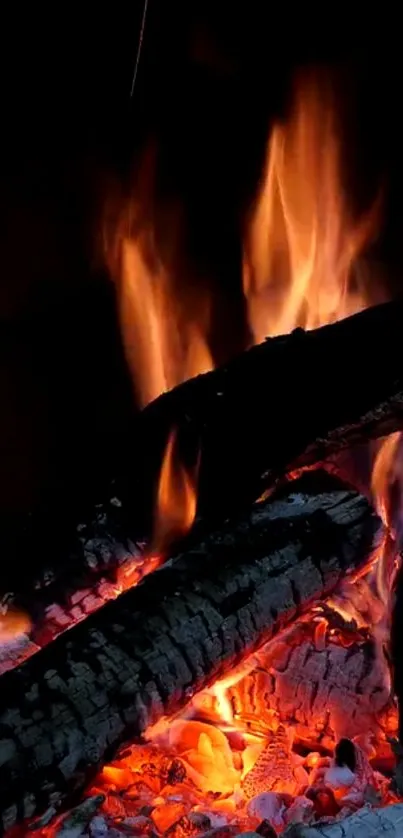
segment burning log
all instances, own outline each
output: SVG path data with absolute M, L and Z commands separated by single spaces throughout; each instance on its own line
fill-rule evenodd
M 254 719 L 257 729 L 264 726 L 265 717 L 276 712 L 293 727 L 296 740 L 306 747 L 314 748 L 319 745 L 330 751 L 334 748 L 336 738 L 370 734 L 385 739 L 389 732 L 389 714 L 393 713 L 389 687 L 385 680 L 385 661 L 377 656 L 372 641 L 355 642 L 345 647 L 326 638 L 322 646 L 320 633 L 316 631 L 317 640 L 309 638 L 293 644 L 292 638 L 280 639 L 270 644 L 270 652 L 267 656 L 259 655 L 259 666 L 227 691 L 236 718 Z
M 191 380 L 155 400 L 141 413 L 137 430 L 132 474 L 137 474 L 138 489 L 135 510 L 143 509 L 142 518 L 149 512 L 164 451 L 171 428 L 176 427 L 179 452 L 183 461 L 193 464 L 200 458 L 198 486 L 199 510 L 203 515 L 226 516 L 255 500 L 280 477 L 295 469 L 322 461 L 330 455 L 348 446 L 390 433 L 403 427 L 403 375 L 400 368 L 400 334 L 403 317 L 403 304 L 394 302 L 378 306 L 333 324 L 308 332 L 297 330 L 290 335 L 270 339 L 252 348 L 226 366 Z M 374 355 L 374 340 L 380 376 L 376 375 L 369 361 Z M 133 486 L 131 482 L 126 490 L 133 499 Z M 318 372 L 319 361 L 327 375 Z
M 15 670 L 3 674 L 0 702 L 0 748 L 1 822 L 4 829 L 52 805 L 65 801 L 72 793 L 83 788 L 90 775 L 128 739 L 142 734 L 149 725 L 181 708 L 195 691 L 201 690 L 323 596 L 329 593 L 348 572 L 352 573 L 366 562 L 380 534 L 380 523 L 365 499 L 329 478 L 318 493 L 318 474 L 304 476 L 288 493 L 255 506 L 250 514 L 214 533 L 146 578 L 143 582 L 72 628 Z
M 94 577 L 114 572 L 122 555 L 137 551 L 136 544 L 150 539 L 157 483 L 169 435 L 176 428 L 177 458 L 193 466 L 199 462 L 198 486 L 199 510 L 202 520 L 220 519 L 250 504 L 288 471 L 321 461 L 345 447 L 403 428 L 403 377 L 398 369 L 400 324 L 403 314 L 400 302 L 376 307 L 332 325 L 306 333 L 299 331 L 288 336 L 271 339 L 249 350 L 226 366 L 191 380 L 158 398 L 140 414 L 131 436 L 133 447 L 125 462 L 125 474 L 119 474 L 108 499 L 93 510 L 74 532 L 73 525 L 61 522 L 56 529 L 65 533 L 65 547 L 55 546 L 48 511 L 41 523 L 36 520 L 15 552 L 25 556 L 33 552 L 43 556 L 43 570 L 34 577 L 9 570 L 13 581 L 0 579 L 3 594 L 12 594 L 18 607 L 31 610 L 32 590 L 45 586 L 49 590 L 42 596 L 35 595 L 35 602 L 43 609 L 55 602 L 63 606 L 68 599 L 64 592 L 94 584 Z M 383 376 L 376 377 L 367 361 L 373 351 L 374 334 L 378 337 L 377 346 L 378 362 Z M 313 374 L 320 356 L 328 371 L 322 379 Z M 13 555 L 10 568 L 19 568 L 18 555 Z
M 331 823 L 325 823 L 315 826 L 293 825 L 283 834 L 289 838 L 378 838 L 379 834 L 387 838 L 400 838 L 403 834 L 403 804 L 393 804 L 382 809 L 362 808 L 357 812 L 341 820 Z

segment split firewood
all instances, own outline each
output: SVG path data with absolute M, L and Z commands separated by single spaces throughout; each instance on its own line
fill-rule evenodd
M 381 524 L 366 500 L 330 477 L 322 492 L 318 491 L 319 474 L 307 475 L 276 499 L 256 505 L 248 515 L 221 528 L 147 577 L 144 581 L 63 634 L 15 670 L 1 676 L 0 713 L 0 822 L 5 828 L 69 798 L 72 792 L 83 789 L 92 773 L 126 741 L 142 734 L 150 724 L 181 709 L 193 693 L 206 687 L 322 597 L 328 595 L 346 574 L 362 569 L 381 534 Z
M 403 838 L 403 804 L 394 804 L 381 809 L 376 809 L 364 807 L 357 812 L 341 820 L 330 823 L 323 823 L 316 826 L 294 825 L 283 832 L 284 838 L 380 838 Z

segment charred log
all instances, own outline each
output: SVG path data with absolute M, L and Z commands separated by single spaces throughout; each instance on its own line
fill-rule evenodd
M 138 485 L 135 508 L 140 510 L 143 499 L 142 519 L 152 507 L 156 479 L 169 433 L 176 427 L 181 459 L 192 466 L 200 456 L 200 466 L 198 486 L 200 511 L 203 516 L 226 516 L 257 498 L 280 477 L 294 469 L 321 461 L 345 447 L 403 428 L 403 375 L 400 369 L 400 332 L 403 319 L 403 307 L 399 302 L 378 306 L 339 322 L 310 332 L 296 330 L 292 335 L 270 339 L 244 353 L 226 366 L 187 382 L 153 402 L 141 414 L 135 436 L 135 448 L 132 473 L 137 475 Z M 381 374 L 375 375 L 370 361 L 375 352 Z M 132 482 L 126 489 L 133 498 Z
M 403 377 L 398 366 L 400 328 L 403 311 L 400 303 L 382 305 L 335 324 L 307 333 L 302 331 L 268 341 L 248 351 L 224 367 L 190 381 L 157 399 L 139 415 L 124 443 L 127 454 L 108 498 L 96 508 L 80 507 L 80 524 L 48 507 L 33 516 L 27 528 L 16 526 L 14 536 L 2 549 L 7 558 L 0 582 L 0 594 L 18 593 L 22 606 L 29 609 L 33 590 L 50 583 L 54 589 L 43 598 L 34 596 L 39 608 L 52 601 L 63 603 L 63 592 L 83 587 L 98 574 L 113 573 L 123 552 L 133 551 L 133 544 L 149 540 L 157 480 L 169 433 L 177 429 L 178 457 L 190 467 L 200 463 L 198 485 L 201 530 L 214 519 L 216 523 L 246 507 L 287 472 L 319 462 L 345 448 L 403 427 Z M 24 575 L 20 571 L 22 556 L 41 555 L 41 568 L 24 561 Z M 377 359 L 382 375 L 376 376 L 367 360 L 373 356 L 375 335 Z M 326 369 L 326 376 L 316 373 L 318 358 Z
M 47 623 L 52 637 L 74 622 L 83 618 L 111 598 L 111 589 L 115 588 L 117 580 L 130 568 L 134 571 L 137 565 L 140 569 L 143 563 L 144 545 L 137 543 L 128 536 L 129 527 L 124 524 L 121 501 L 114 495 L 106 501 L 96 506 L 89 512 L 86 521 L 66 530 L 61 526 L 59 533 L 46 542 L 51 533 L 45 521 L 35 532 L 31 531 L 17 549 L 17 555 L 9 554 L 8 559 L 14 566 L 13 571 L 0 575 L 0 602 L 4 610 L 11 607 L 30 615 L 34 631 L 30 638 L 41 646 L 46 641 Z M 29 555 L 31 551 L 41 552 L 43 546 L 43 567 L 33 567 L 23 573 L 18 573 L 18 557 L 22 549 L 22 555 Z M 50 546 L 56 555 L 54 561 L 49 554 Z M 60 532 L 67 536 L 66 541 L 60 539 Z M 2 668 L 0 651 L 0 674 Z
M 385 680 L 385 669 L 371 642 L 356 642 L 345 648 L 339 644 L 328 642 L 322 645 L 310 638 L 294 646 L 286 640 L 272 644 L 268 658 L 228 691 L 236 718 L 245 718 L 251 726 L 264 733 L 266 718 L 270 720 L 270 713 L 274 711 L 295 730 L 295 740 L 300 746 L 332 752 L 337 739 L 371 732 L 384 742 L 389 733 L 388 724 L 392 709 L 389 690 Z
M 15 670 L 3 674 L 0 701 L 0 752 L 1 822 L 4 829 L 44 809 L 50 802 L 66 800 L 74 791 L 80 791 L 103 759 L 109 758 L 125 740 L 138 735 L 164 715 L 176 712 L 194 692 L 203 688 L 327 593 L 347 574 L 362 566 L 379 536 L 381 524 L 364 498 L 333 481 L 330 490 L 317 494 L 311 476 L 306 476 L 288 495 L 257 505 L 251 513 L 208 537 L 158 570 L 141 583 L 61 636 Z

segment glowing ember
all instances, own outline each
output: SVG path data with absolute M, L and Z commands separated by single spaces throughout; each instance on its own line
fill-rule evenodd
M 396 711 L 388 690 L 382 684 L 382 670 L 375 671 L 367 628 L 344 625 L 328 603 L 321 612 L 317 610 L 252 656 L 226 679 L 194 697 L 179 718 L 163 720 L 147 732 L 144 742 L 133 745 L 102 770 L 89 791 L 90 801 L 105 796 L 92 823 L 105 827 L 104 836 L 113 828 L 126 835 L 200 836 L 210 828 L 221 827 L 226 835 L 245 830 L 254 830 L 265 820 L 280 834 L 289 823 L 322 817 L 339 818 L 367 803 L 382 805 L 396 800 L 383 771 L 392 769 L 393 761 L 388 738 L 396 733 Z M 53 826 L 31 832 L 33 836 L 52 838 L 58 834 Z
M 10 610 L 5 613 L 0 615 L 0 646 L 9 644 L 19 640 L 22 636 L 27 634 L 31 627 L 31 622 L 29 616 L 19 611 Z
M 77 590 L 72 596 L 70 607 L 62 607 L 56 604 L 48 607 L 44 618 L 33 627 L 28 616 L 11 608 L 0 615 L 0 674 L 21 663 L 68 628 L 84 619 L 108 601 L 116 598 L 123 592 L 139 584 L 143 578 L 161 566 L 174 539 L 184 536 L 192 525 L 196 511 L 196 473 L 192 477 L 180 463 L 175 451 L 176 434 L 172 432 L 169 436 L 161 468 L 156 500 L 154 529 L 151 546 L 141 545 L 136 547 L 137 555 L 126 555 L 121 564 L 114 569 L 115 577 L 112 582 L 102 578 L 90 589 Z M 33 640 L 29 635 L 34 628 Z

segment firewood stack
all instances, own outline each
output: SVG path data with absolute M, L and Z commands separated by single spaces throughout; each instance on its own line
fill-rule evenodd
M 175 426 L 182 459 L 190 464 L 200 458 L 198 519 L 193 530 L 162 567 L 58 637 L 18 667 L 1 675 L 0 714 L 0 821 L 3 831 L 51 806 L 63 806 L 83 790 L 97 769 L 124 743 L 142 734 L 153 723 L 180 710 L 194 693 L 206 687 L 331 592 L 346 577 L 361 573 L 378 546 L 384 530 L 367 499 L 323 470 L 309 472 L 287 484 L 290 471 L 322 462 L 343 448 L 403 428 L 403 373 L 398 362 L 403 305 L 387 304 L 323 329 L 269 340 L 245 353 L 226 367 L 197 378 L 161 397 L 141 414 L 134 432 L 133 461 L 128 462 L 128 479 L 119 486 L 119 501 L 96 513 L 93 534 L 89 520 L 77 528 L 75 554 L 87 561 L 89 543 L 98 554 L 106 544 L 111 557 L 134 548 L 140 555 L 150 533 L 150 504 L 168 434 Z M 371 362 L 376 343 L 379 376 Z M 293 834 L 311 838 L 310 828 Z M 312 838 L 333 833 L 312 830 Z M 361 835 L 362 822 L 350 835 Z M 270 488 L 271 496 L 256 502 Z

